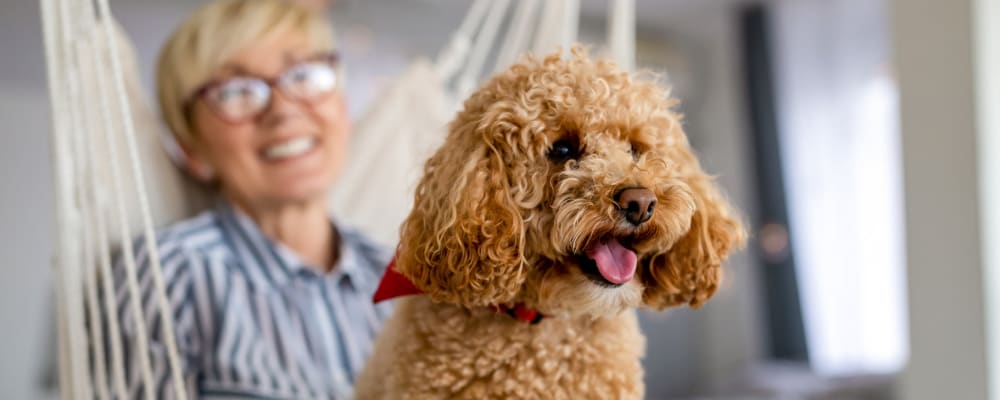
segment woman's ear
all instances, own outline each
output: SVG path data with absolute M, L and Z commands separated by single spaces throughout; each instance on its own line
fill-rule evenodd
M 654 255 L 641 260 L 643 279 L 646 286 L 643 298 L 645 304 L 658 309 L 685 304 L 698 308 L 716 292 L 721 276 L 721 265 L 727 258 L 731 250 L 745 244 L 745 234 L 742 224 L 736 219 L 734 211 L 716 190 L 712 181 L 700 168 L 696 168 L 686 180 L 695 199 L 696 210 L 692 217 L 689 230 L 665 253 Z
M 423 178 L 417 188 L 413 209 L 403 225 L 396 268 L 434 300 L 473 306 L 481 306 L 509 302 L 519 291 L 525 278 L 524 231 L 521 212 L 511 198 L 509 168 L 500 150 L 489 145 L 490 134 L 476 131 L 475 123 L 461 123 L 461 118 L 452 125 L 453 131 L 440 149 L 426 164 Z
M 200 182 L 205 183 L 209 183 L 215 180 L 216 176 L 216 172 L 214 168 L 206 159 L 206 158 L 193 149 L 192 146 L 182 144 L 181 147 L 183 154 L 183 167 L 190 175 Z

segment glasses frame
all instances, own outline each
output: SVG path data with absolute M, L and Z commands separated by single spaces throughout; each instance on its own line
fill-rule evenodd
M 331 91 L 315 98 L 307 100 L 284 92 L 280 84 L 281 79 L 292 69 L 306 63 L 319 62 L 324 62 L 330 65 L 339 76 L 338 68 L 341 56 L 336 52 L 326 52 L 297 62 L 281 71 L 275 78 L 268 78 L 246 74 L 211 80 L 198 87 L 184 104 L 185 113 L 190 116 L 193 107 L 197 101 L 203 100 L 218 118 L 231 123 L 238 123 L 254 119 L 269 108 L 273 101 L 274 91 L 282 91 L 286 98 L 299 103 L 310 104 L 321 100 L 337 89 L 340 85 L 339 78 Z M 207 95 L 216 88 L 234 78 L 246 78 L 258 80 L 265 83 L 270 91 L 267 104 L 258 111 L 241 118 L 233 118 L 222 111 L 211 101 L 207 99 Z

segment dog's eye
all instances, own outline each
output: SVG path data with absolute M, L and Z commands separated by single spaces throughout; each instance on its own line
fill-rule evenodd
M 647 153 L 650 149 L 649 145 L 642 142 L 630 142 L 629 153 L 632 153 L 632 159 L 639 161 L 639 157 L 642 157 L 642 155 Z
M 555 161 L 564 161 L 577 158 L 579 155 L 579 145 L 575 140 L 567 139 L 560 139 L 553 144 L 548 153 L 549 158 Z

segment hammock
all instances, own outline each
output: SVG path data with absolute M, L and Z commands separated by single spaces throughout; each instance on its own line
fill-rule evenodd
M 140 233 L 149 256 L 154 296 L 175 398 L 187 399 L 153 227 L 192 215 L 206 204 L 204 193 L 187 182 L 166 154 L 172 143 L 142 94 L 133 49 L 113 19 L 107 0 L 40 0 L 52 120 L 52 144 L 58 233 L 55 271 L 58 320 L 59 385 L 62 399 L 127 398 L 122 346 L 117 335 L 105 335 L 102 329 L 119 330 L 110 249 Z M 384 91 L 378 103 L 358 122 L 346 169 L 331 197 L 331 209 L 339 219 L 364 229 L 386 245 L 395 244 L 398 226 L 412 205 L 412 196 L 423 162 L 443 139 L 447 122 L 458 108 L 458 100 L 470 93 L 481 77 L 488 57 L 495 52 L 493 71 L 506 67 L 522 52 L 548 53 L 560 46 L 565 50 L 576 40 L 579 0 L 548 1 L 521 0 L 512 8 L 510 0 L 475 0 L 445 49 L 434 62 L 419 58 Z M 612 54 L 625 68 L 632 68 L 634 56 L 634 0 L 609 0 L 609 46 Z M 146 321 L 138 284 L 134 248 L 121 245 L 125 285 L 130 297 L 129 312 L 136 321 Z M 144 383 L 143 399 L 154 399 L 147 326 L 137 322 L 135 349 L 127 349 L 139 358 L 139 376 Z M 105 315 L 108 324 L 87 324 L 87 316 Z M 501 25 L 512 9 L 507 30 L 498 42 Z

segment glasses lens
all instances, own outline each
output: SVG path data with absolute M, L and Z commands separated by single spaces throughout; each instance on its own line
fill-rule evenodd
M 261 80 L 250 78 L 232 78 L 223 82 L 210 92 L 208 98 L 218 111 L 226 118 L 232 120 L 241 120 L 252 116 L 259 112 L 267 106 L 271 95 L 269 85 Z
M 289 70 L 281 77 L 280 84 L 285 93 L 296 98 L 304 100 L 314 100 L 334 90 L 337 84 L 337 75 L 334 67 L 327 63 L 317 62 L 311 62 L 298 65 Z

